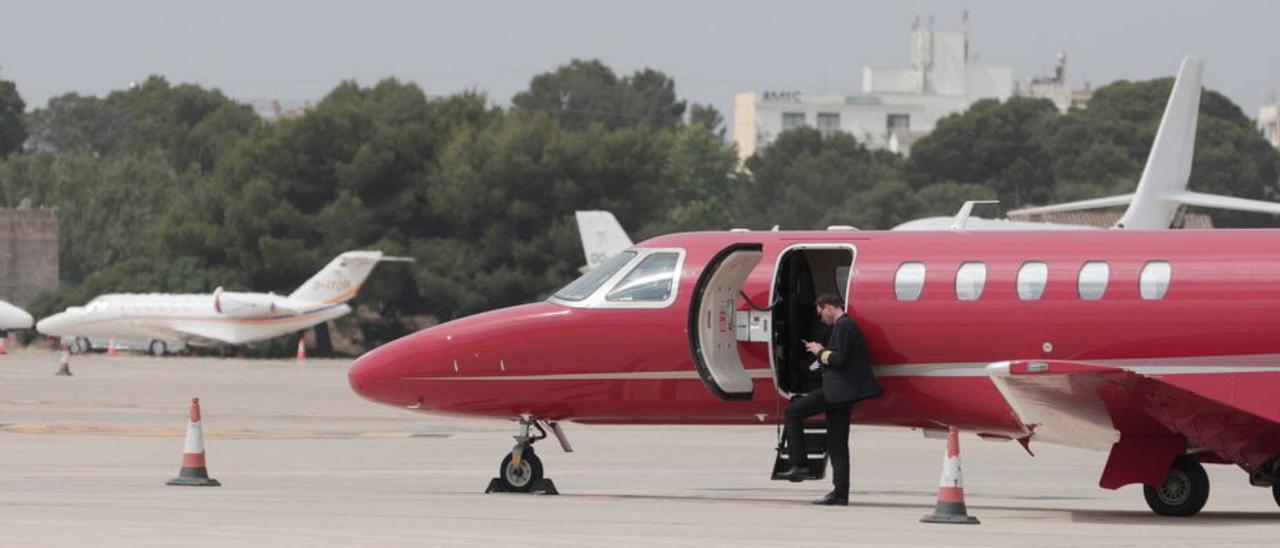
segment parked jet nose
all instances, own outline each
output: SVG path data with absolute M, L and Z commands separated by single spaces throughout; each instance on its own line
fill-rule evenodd
M 26 329 L 31 327 L 34 322 L 33 317 L 25 311 L 4 301 L 0 301 L 0 329 Z
M 349 384 L 354 392 L 369 400 L 392 405 L 400 405 L 395 394 L 397 382 L 401 375 L 397 366 L 400 353 L 394 347 L 402 345 L 403 338 L 361 355 L 351 366 L 348 373 Z
M 411 379 L 423 375 L 429 375 L 444 370 L 445 356 L 450 354 L 450 338 L 441 334 L 453 323 L 435 326 L 401 338 L 371 350 L 358 358 L 349 369 L 348 378 L 353 391 L 367 399 L 389 405 L 419 408 L 424 395 Z
M 508 365 L 520 366 L 526 371 L 538 369 L 540 356 L 564 358 L 566 342 L 554 335 L 564 332 L 553 325 L 567 317 L 569 310 L 562 306 L 543 302 L 501 309 L 454 320 L 419 331 L 367 352 L 356 360 L 349 369 L 349 382 L 353 390 L 364 398 L 390 405 L 437 412 L 466 412 L 459 404 L 476 394 L 462 395 L 464 384 L 453 382 L 466 378 L 505 375 Z
M 60 336 L 68 334 L 65 331 L 71 322 L 70 318 L 66 312 L 60 312 L 37 321 L 35 326 L 37 331 L 46 335 L 55 336 Z

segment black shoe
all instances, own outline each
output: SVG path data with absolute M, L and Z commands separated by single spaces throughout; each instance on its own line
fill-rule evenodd
M 788 470 L 783 473 L 782 476 L 791 482 L 801 482 L 808 478 L 808 468 L 801 466 L 791 466 Z
M 848 495 L 839 496 L 833 491 L 822 498 L 811 502 L 813 505 L 836 506 L 848 506 Z

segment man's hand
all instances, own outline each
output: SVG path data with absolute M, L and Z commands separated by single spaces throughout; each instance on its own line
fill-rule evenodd
M 821 343 L 810 341 L 805 341 L 805 347 L 808 352 L 815 355 L 819 355 L 825 348 Z

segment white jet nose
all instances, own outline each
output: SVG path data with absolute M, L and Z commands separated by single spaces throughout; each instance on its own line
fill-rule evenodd
M 36 323 L 36 329 L 41 333 L 53 336 L 61 336 L 66 334 L 64 331 L 70 323 L 67 318 L 65 311 L 64 313 L 58 313 L 42 319 Z
M 4 301 L 0 301 L 0 330 L 15 329 L 27 329 L 31 327 L 34 321 L 31 315 L 25 311 Z

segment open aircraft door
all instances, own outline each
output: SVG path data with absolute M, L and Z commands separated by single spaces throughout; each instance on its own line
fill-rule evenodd
M 710 391 L 720 399 L 728 401 L 750 400 L 753 395 L 753 382 L 740 360 L 735 316 L 736 304 L 744 283 L 753 269 L 763 258 L 763 244 L 744 243 L 730 246 L 720 252 L 709 262 L 699 278 L 692 294 L 688 330 L 693 361 L 700 378 Z

